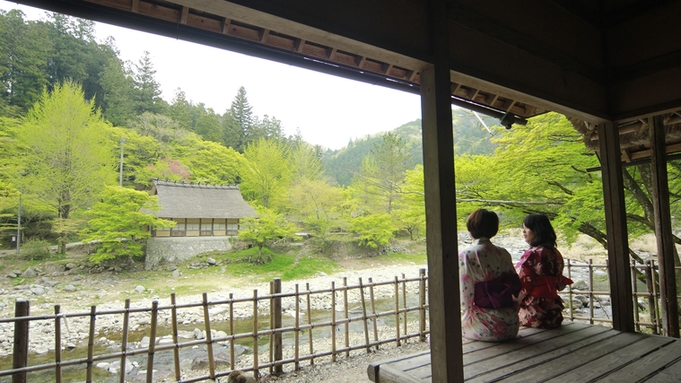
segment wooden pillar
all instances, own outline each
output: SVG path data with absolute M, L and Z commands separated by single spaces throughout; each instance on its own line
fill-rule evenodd
M 626 222 L 626 211 L 624 203 L 624 190 L 621 161 L 619 134 L 616 124 L 610 123 L 598 124 L 598 132 L 603 183 L 603 189 L 609 268 L 609 278 L 612 304 L 613 328 L 620 331 L 634 332 L 633 307 L 631 277 L 628 249 L 628 232 Z
M 677 293 L 675 271 L 673 234 L 672 233 L 667 170 L 665 129 L 662 116 L 648 118 L 651 149 L 652 199 L 654 208 L 655 224 L 655 230 L 657 242 L 657 255 L 660 268 L 660 284 L 663 330 L 665 335 L 679 338 L 679 327 Z
M 429 313 L 431 337 L 432 382 L 463 382 L 463 360 L 461 330 L 459 291 L 456 211 L 450 79 L 449 63 L 448 12 L 445 1 L 432 0 L 430 12 L 431 19 L 430 30 L 433 64 L 421 71 L 422 122 L 427 239 Z

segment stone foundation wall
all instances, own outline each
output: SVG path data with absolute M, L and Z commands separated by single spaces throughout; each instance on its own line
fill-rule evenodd
M 184 262 L 201 253 L 217 250 L 228 250 L 232 249 L 232 245 L 229 240 L 229 236 L 221 236 L 219 237 L 177 237 L 149 238 L 147 241 L 145 265 L 145 270 L 151 270 L 162 264 L 175 264 Z

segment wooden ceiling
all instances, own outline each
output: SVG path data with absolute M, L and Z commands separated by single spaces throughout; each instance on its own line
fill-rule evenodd
M 607 121 L 629 124 L 647 116 L 674 113 L 681 110 L 681 16 L 681 1 L 609 0 L 529 0 L 521 2 L 502 0 L 453 0 L 448 3 L 452 103 L 507 120 L 507 124 L 524 123 L 524 119 L 549 111 L 557 111 L 589 126 Z M 231 0 L 14 0 L 20 3 L 62 13 L 195 42 L 418 94 L 421 69 L 433 59 L 429 29 L 429 0 Z

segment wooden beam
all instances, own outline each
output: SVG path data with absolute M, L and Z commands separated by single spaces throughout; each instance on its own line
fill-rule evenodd
M 619 136 L 616 125 L 611 123 L 599 124 L 597 128 L 599 138 L 601 167 L 602 171 L 607 244 L 609 265 L 609 278 L 612 304 L 613 326 L 614 330 L 634 332 L 634 325 L 631 276 L 628 249 L 628 233 L 626 221 L 626 211 L 624 203 L 624 189 Z
M 655 220 L 655 231 L 657 242 L 657 254 L 660 271 L 660 283 L 663 330 L 667 336 L 679 338 L 679 326 L 677 292 L 675 273 L 675 252 L 671 222 L 667 168 L 665 134 L 665 127 L 662 115 L 649 118 L 649 132 L 651 152 L 652 197 Z
M 421 71 L 422 122 L 427 238 L 427 252 L 429 276 L 429 314 L 431 334 L 432 382 L 463 382 L 463 359 L 460 311 L 455 187 L 450 78 L 447 53 L 449 36 L 446 16 L 447 0 L 433 0 L 431 3 L 430 44 L 434 57 L 434 64 L 428 66 Z

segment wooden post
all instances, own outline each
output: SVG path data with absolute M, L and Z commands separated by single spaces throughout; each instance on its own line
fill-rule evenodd
M 652 198 L 655 220 L 655 230 L 657 242 L 657 255 L 660 268 L 660 289 L 662 308 L 662 322 L 665 335 L 675 338 L 679 338 L 679 329 L 678 306 L 675 266 L 675 247 L 671 225 L 671 218 L 667 170 L 666 151 L 666 136 L 664 123 L 662 115 L 648 118 L 649 136 L 652 150 L 651 154 Z
M 593 268 L 592 263 L 593 265 L 592 259 L 588 259 L 588 268 L 589 282 L 588 286 L 589 292 L 589 323 L 594 325 L 594 293 L 593 295 L 594 290 L 593 285 L 594 287 L 594 279 Z
M 572 322 L 574 319 L 574 317 L 573 296 L 571 284 L 567 286 L 568 290 L 568 305 L 570 314 L 569 318 Z M 567 259 L 567 276 L 570 280 L 571 278 L 571 260 Z
M 331 311 L 332 309 L 331 316 L 331 344 L 332 362 L 336 362 L 336 334 L 337 330 L 336 319 L 336 298 L 335 283 L 333 280 L 331 283 Z
M 155 354 L 156 337 L 158 318 L 158 301 L 154 300 L 152 303 L 150 330 L 147 364 L 146 379 L 147 383 L 151 383 L 154 382 L 153 375 L 153 366 Z M 209 364 L 212 363 L 212 351 L 209 347 Z M 206 294 L 204 292 L 204 303 L 206 299 Z M 214 372 L 211 372 L 211 376 L 214 377 Z M 214 371 L 212 367 L 210 371 Z M 209 330 L 207 336 L 209 336 Z
M 407 291 L 406 276 L 403 272 L 402 277 L 403 280 L 402 285 L 402 291 L 403 299 L 402 303 L 403 307 L 405 310 L 403 316 L 404 316 L 403 321 L 404 330 L 403 333 L 406 337 L 408 333 L 408 329 L 407 314 L 408 314 L 407 310 L 406 310 L 408 306 L 407 303 Z
M 653 325 L 652 330 L 654 335 L 659 335 L 659 328 L 660 330 L 658 315 L 657 302 L 656 283 L 654 277 L 655 273 L 653 261 L 647 260 L 645 261 L 646 269 L 645 267 L 646 282 L 648 293 L 648 302 L 651 322 Z
M 421 70 L 420 85 L 422 112 L 423 157 L 424 161 L 424 188 L 425 192 L 427 253 L 429 276 L 429 312 L 431 336 L 431 365 L 433 382 L 464 382 L 458 270 L 458 254 L 456 212 L 456 196 L 454 180 L 454 162 L 451 101 L 449 26 L 451 11 L 446 0 L 431 0 L 429 13 L 430 52 L 432 56 L 432 63 Z
M 609 266 L 609 279 L 611 296 L 613 320 L 613 328 L 620 331 L 634 332 L 634 327 L 631 280 L 629 267 L 628 236 L 622 171 L 619 134 L 616 124 L 610 122 L 603 124 L 599 124 L 597 130 L 599 139 L 600 157 L 602 173 L 607 242 Z
M 633 259 L 631 262 L 632 285 L 633 295 L 634 319 L 636 332 L 640 332 L 640 316 L 638 307 L 638 289 L 636 276 L 637 272 L 636 264 Z
M 27 367 L 28 363 L 29 329 L 29 320 L 16 320 L 14 326 L 14 336 L 13 359 L 13 369 Z M 15 303 L 15 317 L 28 317 L 30 313 L 30 302 L 27 300 L 22 300 L 18 299 Z M 13 373 L 12 382 L 15 383 L 27 383 L 27 372 Z
M 90 317 L 90 321 L 88 341 L 87 359 L 86 370 L 86 383 L 92 383 L 93 366 L 94 346 L 95 327 L 96 317 L 96 306 L 91 306 Z
M 308 331 L 309 343 L 309 348 L 310 356 L 314 356 L 313 337 L 312 319 L 311 306 L 311 295 L 310 284 L 306 282 L 306 288 L 307 292 L 306 296 L 307 306 L 307 312 L 308 324 L 310 327 Z M 310 366 L 314 366 L 314 357 L 310 357 Z
M 419 286 L 419 327 L 420 341 L 422 342 L 426 341 L 426 334 L 425 336 L 426 328 L 426 311 L 425 307 L 426 303 L 426 269 L 422 268 L 419 271 L 419 279 L 420 277 Z
M 125 383 L 126 381 L 125 377 L 126 365 L 126 353 L 128 340 L 129 320 L 130 312 L 129 314 L 130 304 L 130 299 L 125 299 L 125 311 L 123 315 L 123 332 L 121 342 L 121 365 L 120 369 L 121 373 L 119 377 L 119 383 Z M 176 366 L 176 372 L 179 368 L 179 363 L 177 368 Z
M 258 293 L 257 289 L 254 289 L 253 294 L 253 357 L 253 367 L 254 377 L 258 380 L 260 376 L 259 369 L 259 363 L 258 340 L 259 335 L 258 332 Z
M 294 336 L 294 340 L 295 344 L 294 349 L 294 370 L 298 371 L 300 369 L 299 360 L 299 350 L 300 342 L 299 338 L 300 332 L 300 312 L 299 289 L 299 285 L 295 283 L 295 321 L 294 325 L 295 329 Z
M 370 342 L 368 326 L 366 304 L 364 294 L 364 290 L 362 280 L 360 276 L 359 281 L 360 296 L 361 302 L 362 314 L 364 329 L 365 338 L 365 342 L 367 353 L 371 353 L 370 346 Z
M 172 310 L 171 308 L 172 322 L 173 342 L 175 346 L 173 350 L 174 366 L 176 381 L 181 381 L 181 372 L 179 354 L 179 348 L 178 329 L 177 316 L 176 297 L 175 293 L 171 293 L 171 300 Z M 129 306 L 129 300 L 126 300 L 126 311 Z M 123 381 L 119 383 L 124 383 Z
M 60 305 L 55 305 L 55 351 L 55 383 L 61 383 L 62 379 L 61 356 L 61 347 L 62 349 L 61 340 L 61 319 L 64 315 L 60 313 Z
M 271 307 L 271 310 L 273 318 L 273 329 L 282 329 L 282 310 L 281 297 L 277 295 L 273 300 Z M 282 332 L 275 332 L 272 336 L 273 341 L 274 359 L 275 363 L 281 361 L 283 358 Z M 282 290 L 282 285 L 280 277 L 273 280 L 273 294 L 276 295 L 281 294 Z M 283 373 L 283 364 L 275 364 L 274 369 L 274 374 L 279 375 Z
M 344 326 L 345 332 L 345 339 L 346 357 L 349 357 L 350 354 L 349 349 L 349 322 L 347 321 L 349 318 L 348 295 L 347 277 L 343 277 L 343 281 L 344 303 L 344 312 L 346 321 Z
M 396 346 L 401 346 L 400 326 L 399 303 L 399 281 L 397 275 L 394 278 L 394 288 L 395 304 L 395 308 L 394 312 L 395 316 L 396 341 Z
M 229 324 L 230 336 L 234 337 L 234 310 L 233 293 L 229 293 Z M 230 341 L 230 369 L 234 370 L 235 366 L 235 347 L 234 343 L 235 341 L 233 337 Z
M 373 333 L 374 342 L 377 344 L 376 347 L 377 351 L 379 349 L 378 342 L 378 338 L 377 321 L 375 304 L 374 291 L 374 284 L 372 278 L 368 278 L 369 283 L 370 303 L 371 313 L 372 315 Z

